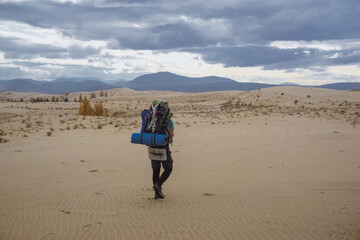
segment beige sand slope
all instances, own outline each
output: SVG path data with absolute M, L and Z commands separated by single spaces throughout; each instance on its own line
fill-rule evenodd
M 281 87 L 245 92 L 219 92 L 192 94 L 165 92 L 137 92 L 126 89 L 110 90 L 108 98 L 102 98 L 112 117 L 82 117 L 76 115 L 77 103 L 32 103 L 0 102 L 0 121 L 1 138 L 9 141 L 0 145 L 0 239 L 240 239 L 360 239 L 360 125 L 359 121 L 360 103 L 360 92 L 337 91 L 291 87 Z M 169 101 L 174 112 L 176 135 L 173 147 L 174 171 L 163 187 L 166 198 L 162 200 L 153 199 L 151 177 L 152 173 L 145 146 L 130 144 L 130 134 L 139 130 L 140 124 L 139 112 L 155 98 L 161 98 Z M 22 94 L 10 93 L 15 97 Z

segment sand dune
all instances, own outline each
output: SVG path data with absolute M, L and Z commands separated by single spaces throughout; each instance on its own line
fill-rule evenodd
M 292 87 L 277 87 L 246 92 L 233 91 L 204 93 L 138 92 L 128 89 L 108 90 L 108 97 L 91 99 L 92 103 L 101 98 L 111 117 L 85 117 L 77 115 L 78 102 L 56 103 L 0 102 L 0 138 L 8 141 L 0 144 L 0 239 L 205 239 L 360 239 L 360 164 L 359 160 L 360 124 L 360 92 Z M 148 107 L 155 97 L 169 101 L 173 112 L 176 131 L 173 147 L 174 171 L 163 187 L 166 199 L 154 200 L 151 179 L 152 171 L 145 146 L 130 144 L 131 133 L 140 131 L 140 110 Z M 15 99 L 37 96 L 27 93 L 9 93 Z M 77 97 L 80 93 L 70 93 L 69 98 Z

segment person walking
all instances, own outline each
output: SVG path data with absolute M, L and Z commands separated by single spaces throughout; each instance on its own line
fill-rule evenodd
M 151 164 L 153 172 L 152 180 L 153 182 L 153 189 L 155 193 L 155 199 L 164 199 L 164 195 L 162 191 L 162 186 L 169 177 L 172 172 L 173 168 L 173 159 L 171 155 L 171 151 L 169 145 L 172 144 L 174 135 L 174 124 L 171 118 L 173 115 L 170 110 L 168 103 L 162 100 L 154 100 L 151 105 L 148 113 L 146 117 L 147 121 L 145 132 L 149 132 L 157 134 L 166 134 L 169 140 L 165 146 L 152 146 L 151 148 L 162 151 L 166 157 L 166 160 L 161 160 L 151 159 Z M 160 176 L 161 169 L 161 165 L 164 170 Z
M 162 192 L 162 186 L 164 182 L 168 179 L 172 171 L 173 167 L 173 160 L 169 146 L 169 144 L 168 143 L 165 147 L 166 155 L 166 161 L 151 160 L 152 169 L 153 171 L 153 178 L 152 176 L 153 184 L 153 188 L 155 192 L 155 199 L 161 198 L 162 200 L 165 196 Z M 172 127 L 170 131 L 171 136 L 174 137 L 174 127 L 171 123 Z M 161 167 L 161 163 L 164 170 L 160 177 L 160 175 Z M 172 123 L 172 120 L 170 118 L 170 122 Z

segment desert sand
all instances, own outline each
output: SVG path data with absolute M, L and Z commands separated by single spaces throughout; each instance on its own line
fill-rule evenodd
M 80 103 L 72 102 L 80 93 L 72 93 L 67 96 L 70 102 L 53 102 L 33 103 L 27 102 L 32 97 L 51 97 L 51 95 L 28 93 L 0 93 L 0 99 L 22 99 L 26 102 L 12 102 L 2 101 L 0 105 L 0 181 L 0 240 L 47 239 L 246 239 L 252 240 L 267 239 L 327 239 L 360 239 L 360 92 L 296 87 L 276 87 L 247 92 L 236 91 L 201 93 L 154 92 L 138 92 L 127 89 L 107 90 L 108 97 L 98 97 L 90 101 L 101 100 L 109 111 L 109 117 L 83 116 L 76 115 Z M 129 143 L 131 134 L 140 131 L 140 111 L 148 107 L 153 99 L 163 99 L 168 101 L 174 114 L 175 132 L 174 144 L 171 148 L 174 160 L 173 173 L 163 187 L 165 199 L 155 199 L 152 187 L 152 172 L 146 146 Z M 81 93 L 89 97 L 91 93 Z

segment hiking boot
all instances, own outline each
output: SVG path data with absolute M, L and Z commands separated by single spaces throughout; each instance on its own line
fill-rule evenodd
M 162 188 L 157 184 L 159 183 L 155 183 L 153 187 L 153 188 L 155 192 L 155 196 L 156 200 L 158 198 L 164 199 L 164 196 L 162 192 Z
M 155 196 L 154 199 L 163 199 L 156 190 L 155 192 Z

